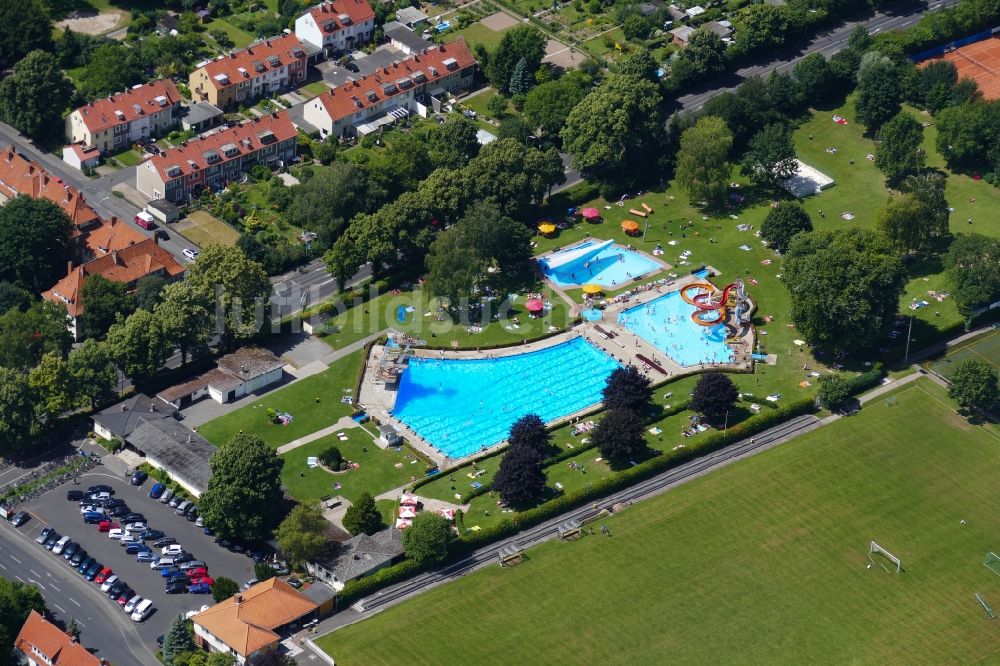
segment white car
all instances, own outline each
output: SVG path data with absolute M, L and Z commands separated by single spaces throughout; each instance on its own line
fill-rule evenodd
M 177 555 L 183 552 L 183 547 L 179 544 L 173 544 L 162 548 L 161 553 L 164 556 L 170 556 Z
M 124 548 L 132 544 L 139 544 L 143 542 L 137 535 L 131 534 L 127 534 L 121 538 L 121 544 Z
M 124 606 L 124 612 L 128 614 L 132 613 L 136 607 L 144 600 L 141 596 L 137 595 L 131 598 Z
M 128 524 L 122 528 L 129 532 L 140 532 L 148 528 L 148 524 L 144 522 L 134 522 Z
M 70 542 L 70 537 L 64 536 L 58 540 L 52 549 L 52 553 L 59 556 Z
M 187 260 L 193 261 L 197 258 L 199 254 L 198 250 L 190 248 L 184 248 L 182 253 Z
M 119 540 L 126 536 L 127 532 L 120 528 L 110 529 L 107 536 L 111 539 L 115 539 Z
M 80 511 L 81 515 L 90 512 L 103 512 L 103 509 L 92 505 L 82 505 Z
M 104 583 L 102 583 L 100 588 L 102 592 L 108 592 L 113 585 L 118 581 L 119 577 L 113 574 L 107 578 Z

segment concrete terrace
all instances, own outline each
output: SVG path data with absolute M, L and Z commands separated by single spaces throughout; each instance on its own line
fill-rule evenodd
M 710 370 L 749 372 L 753 367 L 750 352 L 753 348 L 754 330 L 752 326 L 743 326 L 738 335 L 739 339 L 731 344 L 735 352 L 734 362 L 725 364 L 679 365 L 660 350 L 616 322 L 619 312 L 704 280 L 693 275 L 687 275 L 658 284 L 645 285 L 619 295 L 607 302 L 604 320 L 597 322 L 583 322 L 563 332 L 543 339 L 505 348 L 485 350 L 435 350 L 416 348 L 410 350 L 413 356 L 425 358 L 463 359 L 501 358 L 549 348 L 581 336 L 623 365 L 636 367 L 656 385 L 671 379 Z M 484 448 L 474 454 L 458 459 L 446 456 L 393 415 L 398 386 L 381 381 L 377 376 L 381 362 L 389 355 L 398 354 L 398 350 L 388 350 L 384 345 L 373 345 L 366 360 L 365 371 L 359 390 L 358 402 L 375 421 L 391 424 L 414 448 L 434 462 L 442 470 L 493 454 L 506 446 L 506 440 Z M 547 423 L 552 426 L 574 421 L 600 407 L 599 402 L 582 410 Z

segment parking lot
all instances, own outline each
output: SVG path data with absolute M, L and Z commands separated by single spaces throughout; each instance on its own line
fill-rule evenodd
M 155 650 L 155 639 L 166 632 L 176 614 L 214 604 L 210 594 L 166 594 L 164 581 L 159 572 L 128 554 L 119 542 L 98 531 L 97 524 L 84 524 L 78 503 L 66 500 L 67 490 L 86 490 L 89 485 L 107 484 L 116 490 L 115 497 L 123 499 L 133 512 L 142 513 L 150 528 L 160 530 L 172 537 L 197 559 L 206 562 L 211 577 L 227 576 L 241 583 L 253 577 L 253 560 L 245 555 L 231 552 L 219 546 L 195 524 L 176 514 L 174 509 L 147 496 L 155 480 L 148 479 L 138 488 L 103 467 L 99 467 L 80 477 L 79 485 L 66 484 L 20 507 L 31 514 L 32 520 L 18 530 L 30 540 L 30 553 L 37 568 L 46 570 L 43 576 L 30 569 L 42 582 L 56 578 L 76 590 L 72 604 L 64 600 L 59 605 L 61 610 L 69 611 L 63 619 L 67 620 L 85 606 L 106 609 L 106 618 L 96 617 L 95 627 L 84 626 L 82 638 L 84 645 L 95 631 L 114 629 L 118 639 L 133 640 L 132 632 L 151 650 Z M 116 602 L 111 600 L 93 583 L 88 583 L 72 569 L 69 563 L 33 542 L 45 526 L 51 526 L 61 535 L 68 536 L 99 562 L 110 568 L 142 597 L 152 600 L 156 611 L 141 624 L 132 623 Z M 60 595 L 43 588 L 49 608 Z M 116 663 L 123 663 L 120 656 L 116 659 L 107 654 Z

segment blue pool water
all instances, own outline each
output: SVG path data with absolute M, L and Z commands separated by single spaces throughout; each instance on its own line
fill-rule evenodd
M 685 366 L 696 365 L 703 362 L 732 362 L 734 352 L 725 342 L 727 331 L 723 325 L 707 327 L 698 325 L 690 319 L 695 308 L 682 299 L 678 290 L 644 304 L 622 311 L 618 317 L 619 323 L 654 346 L 679 364 Z
M 529 413 L 537 413 L 545 423 L 565 416 L 599 402 L 601 390 L 608 375 L 618 366 L 617 362 L 582 338 L 576 339 L 534 352 L 499 358 L 462 360 L 452 359 L 413 358 L 401 377 L 393 414 L 433 446 L 449 457 L 460 458 L 507 439 L 512 422 Z
M 643 255 L 606 241 L 591 240 L 552 254 L 538 261 L 545 276 L 559 286 L 569 286 L 593 283 L 612 289 L 622 285 L 661 268 L 658 263 Z

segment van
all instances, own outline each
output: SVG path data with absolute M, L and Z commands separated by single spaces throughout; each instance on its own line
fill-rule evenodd
M 133 611 L 131 615 L 131 619 L 136 622 L 141 622 L 147 618 L 151 613 L 153 609 L 152 600 L 146 599 L 141 602 Z
M 144 210 L 141 211 L 135 216 L 134 221 L 137 225 L 144 229 L 149 230 L 155 228 L 156 226 L 153 216 Z
M 157 560 L 151 563 L 150 568 L 153 569 L 161 569 L 171 567 L 175 565 L 173 558 L 167 557 L 162 557 Z

